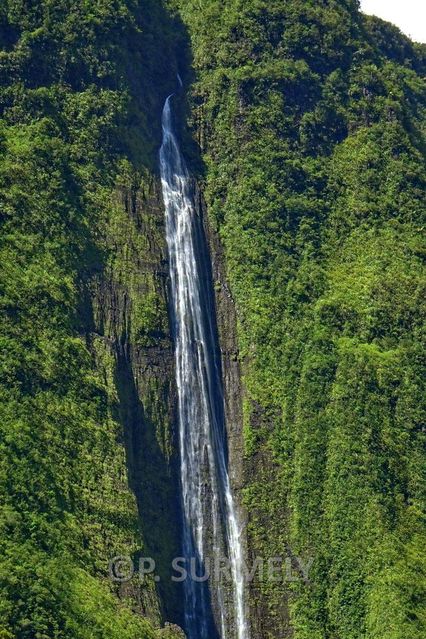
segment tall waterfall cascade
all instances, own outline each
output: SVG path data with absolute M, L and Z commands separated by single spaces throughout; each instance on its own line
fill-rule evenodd
M 187 569 L 196 566 L 198 576 L 202 578 L 208 569 L 215 576 L 206 581 L 189 577 L 184 581 L 185 630 L 189 639 L 249 639 L 248 621 L 246 617 L 242 535 L 228 474 L 227 449 L 220 357 L 218 352 L 211 284 L 206 257 L 206 246 L 202 225 L 196 211 L 193 184 L 174 132 L 170 96 L 166 101 L 162 116 L 163 141 L 160 152 L 160 169 L 166 217 L 166 232 L 169 257 L 174 326 L 176 374 L 178 403 L 180 462 L 181 475 L 183 556 L 188 560 Z M 218 561 L 223 556 L 229 567 L 228 579 L 225 571 L 217 571 Z

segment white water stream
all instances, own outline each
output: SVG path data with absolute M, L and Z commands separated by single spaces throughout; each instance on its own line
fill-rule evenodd
M 189 639 L 249 639 L 245 605 L 245 591 L 243 575 L 243 554 L 241 532 L 227 469 L 227 450 L 220 361 L 218 357 L 213 305 L 209 302 L 211 298 L 211 284 L 206 266 L 203 230 L 195 209 L 193 186 L 173 128 L 170 96 L 165 103 L 162 120 L 163 141 L 160 153 L 160 168 L 166 215 L 166 229 L 169 258 L 174 321 L 175 352 L 179 426 L 183 529 L 183 554 L 187 560 L 194 558 L 202 575 L 205 567 L 222 556 L 229 561 L 232 582 L 228 585 L 223 577 L 204 583 L 189 578 L 184 581 L 186 631 Z

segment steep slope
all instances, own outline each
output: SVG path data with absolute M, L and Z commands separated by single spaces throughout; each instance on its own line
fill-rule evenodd
M 172 2 L 187 25 L 191 36 L 196 81 L 192 93 L 192 126 L 203 147 L 205 164 L 205 194 L 213 236 L 217 231 L 223 243 L 229 283 L 238 314 L 238 335 L 244 387 L 245 489 L 250 555 L 267 558 L 297 554 L 313 561 L 309 583 L 279 584 L 261 580 L 251 585 L 253 632 L 257 638 L 294 636 L 298 638 L 391 639 L 424 636 L 426 623 L 421 605 L 425 587 L 424 458 L 422 343 L 425 281 L 421 232 L 424 224 L 425 126 L 424 48 L 413 44 L 391 25 L 360 15 L 357 2 L 235 0 L 200 2 Z
M 421 639 L 425 634 L 424 485 L 424 369 L 422 365 L 424 274 L 425 88 L 425 50 L 382 21 L 361 17 L 356 0 L 169 0 L 170 15 L 158 0 L 5 0 L 0 7 L 0 308 L 0 412 L 1 494 L 0 638 L 136 639 L 181 635 L 172 627 L 155 631 L 166 620 L 181 623 L 181 595 L 169 580 L 170 561 L 179 548 L 172 346 L 167 312 L 165 236 L 157 167 L 162 104 L 174 87 L 178 65 L 192 93 L 187 111 L 194 139 L 201 144 L 203 165 L 193 139 L 182 125 L 184 152 L 200 180 L 199 211 L 207 206 L 224 366 L 232 479 L 244 496 L 250 557 L 312 557 L 309 582 L 277 583 L 267 579 L 252 582 L 249 595 L 254 638 L 347 639 Z M 112 584 L 108 577 L 108 560 L 120 555 L 155 556 L 162 582 Z M 189 68 L 187 32 L 192 42 L 193 68 Z M 244 451 L 240 451 L 240 428 L 244 427 Z
M 179 33 L 157 2 L 124 0 L 76 3 L 70 0 L 29 2 L 10 0 L 0 6 L 0 132 L 1 302 L 1 484 L 0 637 L 151 638 L 164 618 L 178 619 L 177 595 L 150 582 L 113 585 L 108 578 L 108 563 L 115 555 L 155 555 L 161 577 L 179 542 L 175 529 L 171 418 L 171 350 L 165 301 L 163 212 L 155 172 L 160 134 L 160 113 L 165 94 L 174 83 L 174 47 Z

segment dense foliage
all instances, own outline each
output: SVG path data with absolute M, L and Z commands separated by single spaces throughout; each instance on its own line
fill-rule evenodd
M 211 225 L 218 231 L 225 249 L 228 275 L 239 318 L 238 330 L 245 391 L 246 500 L 250 552 L 267 558 L 291 553 L 314 558 L 309 584 L 255 583 L 250 594 L 255 637 L 286 637 L 291 626 L 297 639 L 419 639 L 425 636 L 426 620 L 422 606 L 426 586 L 424 506 L 424 371 L 422 367 L 424 278 L 425 96 L 425 51 L 387 23 L 360 16 L 357 0 L 171 0 L 166 4 L 184 20 L 191 40 L 195 80 L 191 106 L 192 124 L 203 147 L 205 190 Z M 147 638 L 175 633 L 172 626 L 159 635 L 139 613 L 147 608 L 159 620 L 150 584 L 131 590 L 119 600 L 107 578 L 108 559 L 121 552 L 138 556 L 144 537 L 134 499 L 128 488 L 116 364 L 109 344 L 113 331 L 139 349 L 155 347 L 168 331 L 164 301 L 141 266 L 162 230 L 157 220 L 131 218 L 117 200 L 117 190 L 148 191 L 159 141 L 160 106 L 175 84 L 176 46 L 182 68 L 189 61 L 182 28 L 156 0 L 4 0 L 0 7 L 0 345 L 0 450 L 1 456 L 0 639 Z M 163 530 L 155 489 L 167 491 L 166 468 L 153 469 L 163 451 L 144 455 L 153 477 L 147 508 L 158 526 L 147 535 L 164 555 L 174 530 Z M 153 374 L 147 382 L 151 422 L 169 448 L 161 384 Z M 118 319 L 109 315 L 103 275 L 107 271 L 128 305 Z
M 95 334 L 87 287 L 90 276 L 120 256 L 109 257 L 111 242 L 104 239 L 108 224 L 114 231 L 112 194 L 117 174 L 136 173 L 130 162 L 139 168 L 153 165 L 159 130 L 149 119 L 162 100 L 169 72 L 168 22 L 157 2 L 125 0 L 78 2 L 70 0 L 29 2 L 6 0 L 0 5 L 0 256 L 0 335 L 1 353 L 0 386 L 1 513 L 0 592 L 0 638 L 154 638 L 150 624 L 132 610 L 153 597 L 139 586 L 120 604 L 108 579 L 108 561 L 117 554 L 136 554 L 142 550 L 136 503 L 128 487 L 122 428 L 117 419 L 117 392 L 113 377 L 115 364 L 103 338 Z M 154 71 L 158 81 L 154 91 L 151 84 Z M 140 320 L 140 330 L 153 319 Z
M 314 558 L 310 585 L 282 586 L 265 582 L 254 587 L 251 602 L 259 637 L 287 637 L 287 615 L 298 639 L 395 639 L 424 637 L 426 626 L 423 606 L 426 584 L 425 544 L 424 381 L 421 353 L 424 346 L 424 252 L 425 124 L 424 47 L 414 45 L 393 26 L 361 15 L 356 1 L 209 0 L 203 1 L 174 2 L 190 31 L 197 80 L 193 92 L 193 123 L 204 146 L 207 197 L 211 221 L 224 242 L 228 273 L 239 315 L 239 336 L 245 383 L 245 439 L 248 474 L 246 495 L 251 553 L 271 557 L 292 553 Z

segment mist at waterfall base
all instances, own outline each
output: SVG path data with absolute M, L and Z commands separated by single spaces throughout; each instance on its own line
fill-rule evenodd
M 178 396 L 179 438 L 182 511 L 182 550 L 184 557 L 196 558 L 200 575 L 207 557 L 223 556 L 228 558 L 231 571 L 231 584 L 220 578 L 200 583 L 192 579 L 184 580 L 184 600 L 185 629 L 189 639 L 245 639 L 249 638 L 244 597 L 243 555 L 240 527 L 230 484 L 227 466 L 227 450 L 220 357 L 217 342 L 211 279 L 209 275 L 206 244 L 202 225 L 195 208 L 194 187 L 174 132 L 171 105 L 173 96 L 169 96 L 165 102 L 162 119 L 163 141 L 160 152 L 160 168 L 166 219 L 166 232 L 169 257 L 175 346 L 176 380 Z

